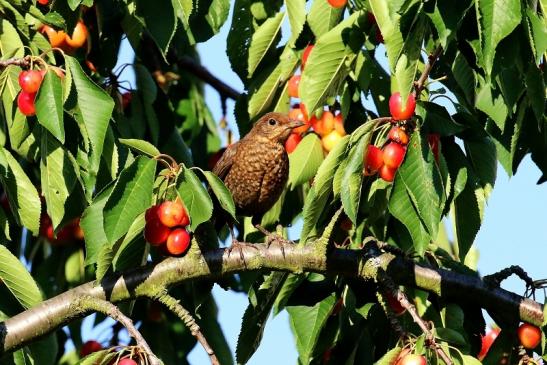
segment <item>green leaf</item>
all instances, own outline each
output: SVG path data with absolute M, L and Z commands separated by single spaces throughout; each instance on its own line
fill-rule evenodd
M 146 140 L 138 139 L 125 139 L 121 138 L 117 140 L 123 144 L 132 149 L 140 153 L 153 157 L 160 155 L 160 151 L 152 144 Z
M 64 143 L 65 137 L 65 133 L 63 119 L 63 96 L 61 79 L 52 71 L 48 71 L 45 76 L 41 84 L 35 101 L 36 109 L 36 115 L 40 124 L 43 126 L 62 143 Z
M 430 18 L 438 34 L 441 45 L 443 49 L 447 49 L 447 45 L 455 38 L 458 29 L 468 10 L 474 3 L 470 0 L 463 0 L 459 1 L 442 1 L 436 2 L 432 13 L 426 13 Z
M 526 12 L 531 30 L 529 34 L 532 48 L 535 54 L 537 64 L 538 63 L 543 54 L 547 51 L 547 24 L 545 20 L 545 13 L 541 15 L 537 13 L 533 10 L 527 7 Z
M 290 324 L 296 339 L 296 344 L 299 355 L 299 363 L 304 364 L 309 364 L 318 341 L 320 333 L 327 321 L 331 313 L 336 301 L 336 296 L 332 294 L 313 306 L 292 306 L 286 307 L 290 317 Z
M 413 248 L 418 255 L 423 255 L 430 242 L 431 238 L 423 224 L 411 200 L 404 183 L 398 173 L 397 173 L 394 181 L 391 195 L 389 201 L 389 212 L 399 221 L 404 225 L 410 234 L 413 242 Z
M 464 261 L 466 255 L 469 251 L 480 228 L 482 219 L 481 214 L 481 208 L 479 200 L 480 191 L 475 191 L 472 183 L 469 181 L 465 188 L 454 201 L 454 226 L 455 237 L 458 247 L 458 252 L 460 261 Z
M 478 20 L 480 23 L 480 35 L 484 68 L 488 76 L 491 72 L 497 46 L 499 42 L 511 33 L 521 21 L 521 0 L 478 0 L 475 2 L 476 6 Z
M 191 222 L 190 226 L 193 232 L 202 223 L 207 221 L 211 218 L 213 209 L 213 204 L 211 199 L 206 190 L 199 179 L 191 169 L 184 169 L 177 182 L 177 189 L 179 197 L 181 198 L 188 211 Z
M 302 73 L 299 88 L 299 94 L 309 113 L 313 113 L 317 108 L 323 106 L 328 97 L 335 96 L 339 87 L 349 71 L 347 66 L 356 56 L 343 38 L 342 32 L 356 23 L 358 18 L 362 13 L 356 12 L 327 33 L 318 38 L 313 50 L 310 54 L 303 72 Z
M 8 150 L 2 147 L 0 150 L 0 178 L 9 200 L 10 206 L 18 223 L 30 230 L 34 235 L 38 235 L 39 231 L 39 225 L 41 210 L 41 201 L 37 190 L 16 159 L 11 154 Z
M 446 108 L 433 102 L 422 101 L 418 106 L 416 114 L 424 118 L 424 125 L 428 127 L 428 132 L 437 133 L 441 136 L 448 136 L 457 134 L 463 131 L 466 127 L 456 122 L 447 111 Z
M 398 91 L 400 92 L 402 100 L 406 100 L 413 87 L 416 74 L 420 58 L 420 54 L 424 36 L 424 33 L 426 28 L 424 18 L 420 18 L 406 38 L 400 55 L 396 63 L 394 76 L 391 80 L 392 82 L 391 89 L 393 92 Z
M 235 0 L 233 9 L 233 13 L 230 30 L 226 40 L 227 44 L 227 53 L 231 66 L 234 71 L 245 83 L 248 73 L 247 65 L 249 52 L 249 45 L 254 29 L 253 19 L 250 12 L 251 0 Z
M 236 209 L 234 201 L 232 196 L 230 192 L 226 187 L 221 179 L 210 171 L 203 171 L 203 173 L 208 182 L 208 183 L 216 197 L 223 209 L 231 215 L 236 222 Z
M 343 8 L 333 8 L 327 1 L 319 0 L 314 0 L 309 12 L 307 19 L 307 21 L 316 38 L 318 38 L 329 31 L 335 26 L 337 25 L 343 13 Z M 289 0 L 290 3 L 295 0 Z
M 250 98 L 248 102 L 248 108 L 249 117 L 253 118 L 267 111 L 275 99 L 275 97 L 282 80 L 281 76 L 282 74 L 282 68 L 280 63 L 272 70 L 268 69 L 263 72 L 268 75 L 263 82 L 256 83 L 252 83 L 249 88 L 249 92 Z
M 65 217 L 67 208 L 66 204 L 69 197 L 78 182 L 77 170 L 77 166 L 73 158 L 67 150 L 49 133 L 44 131 L 41 137 L 41 154 L 42 154 L 40 167 L 41 177 L 41 185 L 42 193 L 46 200 L 47 210 L 53 224 L 54 228 L 58 227 Z
M 262 60 L 268 51 L 276 42 L 277 37 L 281 29 L 281 25 L 285 14 L 284 12 L 279 12 L 273 17 L 266 20 L 253 34 L 249 48 L 248 71 L 248 77 L 251 78 Z
M 16 257 L 4 246 L 0 244 L 0 278 L 6 286 L 24 308 L 27 309 L 34 306 L 43 300 L 42 294 L 36 283 L 21 261 Z
M 304 25 L 306 21 L 306 0 L 284 0 L 291 27 L 291 36 L 287 43 L 291 48 L 304 28 Z
M 503 132 L 508 114 L 508 109 L 502 96 L 497 91 L 493 90 L 493 86 L 489 83 L 483 83 L 478 91 L 475 102 L 475 106 L 480 110 L 487 114 L 496 124 L 501 131 Z
M 544 117 L 546 95 L 546 91 L 545 87 L 544 78 L 541 71 L 537 67 L 533 66 L 529 66 L 528 70 L 525 77 L 526 88 L 526 92 L 531 106 L 538 121 L 541 121 Z
M 255 289 L 255 302 L 251 301 L 247 307 L 243 316 L 241 330 L 238 339 L 236 350 L 236 359 L 239 364 L 245 364 L 251 357 L 259 346 L 263 335 L 266 323 L 271 311 L 276 298 L 287 276 L 287 273 L 279 272 L 272 272 L 262 284 L 260 287 Z
M 136 217 L 150 207 L 153 190 L 154 179 L 156 167 L 156 160 L 142 156 L 138 156 L 133 163 L 122 171 L 118 180 L 113 190 L 104 207 L 104 227 L 106 235 L 111 245 L 126 233 Z
M 401 14 L 399 12 L 399 7 L 401 6 L 401 2 L 396 1 L 370 0 L 370 6 L 382 35 L 386 49 L 391 72 L 394 73 L 397 62 L 403 48 L 404 44 L 403 36 L 400 29 Z
M 472 140 L 474 141 L 466 140 L 464 143 L 468 159 L 474 171 L 477 175 L 484 190 L 487 197 L 493 189 L 496 180 L 497 170 L 497 154 L 495 145 L 490 138 L 485 137 L 481 140 Z
M 163 54 L 166 55 L 170 43 L 175 33 L 177 22 L 174 9 L 171 0 L 147 1 L 149 0 L 136 0 L 137 13 L 141 18 L 146 28 Z
M 98 255 L 103 246 L 109 245 L 104 228 L 104 223 L 103 210 L 114 188 L 114 184 L 111 184 L 97 195 L 89 206 L 84 210 L 80 223 L 81 228 L 84 232 L 85 240 L 86 255 L 85 264 L 90 265 L 97 262 Z
M 109 122 L 114 106 L 114 102 L 103 89 L 96 84 L 85 74 L 77 60 L 70 56 L 65 56 L 66 63 L 71 73 L 76 93 L 77 101 L 77 105 L 72 112 L 76 120 L 83 123 L 92 147 L 91 156 L 91 168 L 92 172 L 98 171 L 105 138 Z
M 389 365 L 396 364 L 397 362 L 398 357 L 403 349 L 400 347 L 395 347 L 384 354 L 374 365 Z
M 340 195 L 344 211 L 354 224 L 357 224 L 357 216 L 360 200 L 363 176 L 363 159 L 365 148 L 370 143 L 371 133 L 368 133 L 364 136 L 363 136 L 356 146 L 352 147 L 349 153 L 347 163 L 343 172 L 341 190 Z
M 426 138 L 422 138 L 421 133 L 413 133 L 410 141 L 408 145 L 408 149 L 403 163 L 398 170 L 398 176 L 403 182 L 416 209 L 431 237 L 436 237 L 439 223 L 446 199 L 445 193 L 440 174 L 433 155 L 428 145 Z
M 23 57 L 25 52 L 23 44 L 16 29 L 7 19 L 3 18 L 0 24 L 1 28 L 0 37 L 0 49 L 1 59 L 5 60 L 14 57 Z
M 323 160 L 323 151 L 320 139 L 315 133 L 310 133 L 304 137 L 304 138 L 293 152 L 289 154 L 289 174 L 288 183 L 291 190 L 300 185 L 310 180 L 316 173 Z
M 104 245 L 100 250 L 98 254 L 96 271 L 95 273 L 97 281 L 101 281 L 105 276 L 112 265 L 113 260 L 115 254 L 113 250 L 110 246 Z

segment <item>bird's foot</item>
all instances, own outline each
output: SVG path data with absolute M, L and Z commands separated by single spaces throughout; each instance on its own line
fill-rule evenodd
M 232 237 L 232 242 L 231 246 L 227 248 L 227 253 L 229 258 L 232 252 L 232 251 L 237 250 L 239 251 L 239 255 L 245 266 L 246 268 L 246 263 L 243 251 L 243 248 L 246 247 L 252 248 L 256 250 L 258 250 L 258 248 L 251 244 L 243 243 Z
M 270 232 L 260 225 L 256 223 L 255 228 L 264 234 L 266 238 L 266 242 L 267 248 L 271 248 L 270 247 L 274 242 L 278 244 L 280 246 L 283 256 L 285 256 L 285 246 L 287 245 L 291 245 L 294 243 L 293 242 L 285 238 L 279 234 Z

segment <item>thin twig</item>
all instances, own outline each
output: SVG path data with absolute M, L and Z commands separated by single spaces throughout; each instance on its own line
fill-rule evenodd
M 190 57 L 186 56 L 180 56 L 176 61 L 177 65 L 181 68 L 193 74 L 197 77 L 211 86 L 221 95 L 221 98 L 229 98 L 235 100 L 240 96 L 240 92 L 239 92 L 212 74 L 210 71 Z
M 218 365 L 220 364 L 213 350 L 206 339 L 191 313 L 182 306 L 179 301 L 163 290 L 161 293 L 151 298 L 160 302 L 166 306 L 171 311 L 180 318 L 193 335 L 202 346 L 207 354 L 208 354 L 212 365 Z
M 31 60 L 31 56 L 24 56 L 26 57 L 18 58 L 12 58 L 0 61 L 0 68 L 4 68 L 10 65 L 14 65 L 19 66 L 25 68 L 29 67 Z
M 110 302 L 102 299 L 86 296 L 79 298 L 79 299 L 75 305 L 78 307 L 90 309 L 107 315 L 122 324 L 127 330 L 130 336 L 134 338 L 138 346 L 146 353 L 151 365 L 157 365 L 161 364 L 160 360 L 156 357 L 144 338 L 134 325 L 131 319 L 123 314 L 119 309 L 119 308 Z
M 428 62 L 425 67 L 421 75 L 418 80 L 414 82 L 414 86 L 416 94 L 416 99 L 419 99 L 421 93 L 425 86 L 425 83 L 436 61 L 441 54 L 443 50 L 441 46 L 439 45 L 432 54 L 428 55 Z
M 387 292 L 397 299 L 403 308 L 405 308 L 412 317 L 414 321 L 421 329 L 425 335 L 429 346 L 434 349 L 437 353 L 447 365 L 452 365 L 453 363 L 450 358 L 436 341 L 434 336 L 426 322 L 418 313 L 416 308 L 408 299 L 405 293 L 398 289 L 392 279 L 382 270 L 378 270 L 378 277 L 377 277 L 379 284 L 383 286 Z

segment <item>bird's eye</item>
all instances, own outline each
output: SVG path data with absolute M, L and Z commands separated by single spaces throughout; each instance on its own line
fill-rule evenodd
M 271 118 L 271 120 L 270 118 L 268 122 L 269 124 L 269 125 L 273 126 L 277 124 L 277 121 L 275 119 Z

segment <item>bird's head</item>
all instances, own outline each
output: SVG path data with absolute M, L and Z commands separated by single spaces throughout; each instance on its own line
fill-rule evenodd
M 306 123 L 296 120 L 291 119 L 286 115 L 281 113 L 271 112 L 261 117 L 254 125 L 252 129 L 249 133 L 249 135 L 257 135 L 279 143 L 285 143 L 285 142 L 291 133 L 293 129 L 304 125 Z

